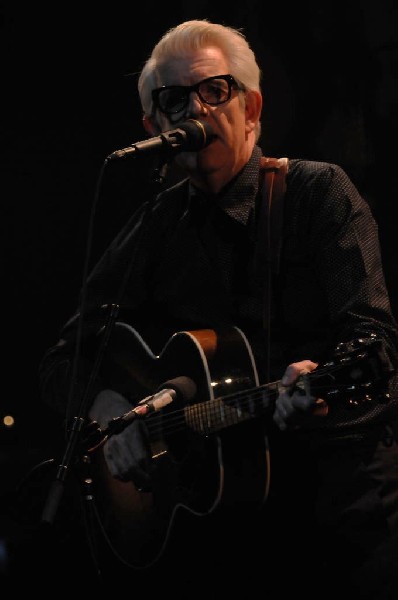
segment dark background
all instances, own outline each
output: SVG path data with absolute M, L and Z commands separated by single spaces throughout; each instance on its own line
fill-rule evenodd
M 267 155 L 311 158 L 335 162 L 344 167 L 370 204 L 379 223 L 383 257 L 394 313 L 398 313 L 396 190 L 396 158 L 398 106 L 398 10 L 394 0 L 334 2 L 273 3 L 248 0 L 225 7 L 206 0 L 170 1 L 159 4 L 114 2 L 102 8 L 73 2 L 45 4 L 11 2 L 0 7 L 2 151 L 1 169 L 2 197 L 2 336 L 3 392 L 0 407 L 0 460 L 2 489 L 6 495 L 35 463 L 52 457 L 62 434 L 38 395 L 37 366 L 46 348 L 56 341 L 59 328 L 75 307 L 82 279 L 88 236 L 89 219 L 100 172 L 107 154 L 145 137 L 136 87 L 136 74 L 165 29 L 189 18 L 204 18 L 243 28 L 257 56 L 263 72 L 264 103 L 262 145 Z M 150 175 L 134 160 L 107 166 L 101 185 L 95 221 L 91 259 L 92 263 L 133 210 L 151 191 Z M 9 414 L 15 419 L 12 427 L 5 426 L 2 419 Z

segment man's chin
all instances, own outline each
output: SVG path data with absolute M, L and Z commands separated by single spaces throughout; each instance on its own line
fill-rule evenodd
M 183 170 L 188 172 L 196 171 L 199 165 L 198 158 L 198 152 L 183 152 L 176 157 L 175 161 L 179 168 L 183 169 Z
M 176 164 L 181 168 L 188 172 L 194 172 L 198 170 L 205 171 L 214 169 L 215 162 L 215 158 L 213 154 L 210 146 L 196 152 L 184 152 L 178 155 L 175 160 Z

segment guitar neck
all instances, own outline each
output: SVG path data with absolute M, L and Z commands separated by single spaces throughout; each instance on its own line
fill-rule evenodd
M 254 419 L 260 418 L 271 413 L 277 395 L 280 381 L 277 381 L 237 393 L 188 406 L 184 408 L 184 415 L 187 426 L 196 432 L 205 435 L 210 435 L 221 431 L 234 425 Z
M 194 401 L 173 411 L 173 404 L 159 418 L 154 414 L 150 421 L 157 435 L 173 434 L 187 427 L 200 434 L 207 436 L 237 424 L 262 417 L 271 417 L 279 391 L 280 380 L 260 385 L 254 356 L 249 341 L 239 328 L 215 329 L 176 332 L 169 340 L 159 355 L 154 355 L 138 334 L 127 325 L 121 323 L 114 329 L 118 333 L 109 349 L 119 378 L 122 372 L 127 375 L 127 380 L 136 382 L 150 393 L 165 381 L 183 376 L 193 381 L 197 390 Z M 332 360 L 318 366 L 313 372 L 300 376 L 294 386 L 314 396 L 334 403 L 341 402 L 350 406 L 367 402 L 375 396 L 385 399 L 385 385 L 387 376 L 382 344 L 375 335 L 370 340 L 360 339 L 340 344 Z M 135 386 L 131 386 L 133 396 L 135 392 Z

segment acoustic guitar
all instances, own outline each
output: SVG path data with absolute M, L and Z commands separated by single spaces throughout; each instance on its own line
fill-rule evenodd
M 260 385 L 253 352 L 245 334 L 238 327 L 175 332 L 168 341 L 159 355 L 155 355 L 136 330 L 119 321 L 115 326 L 113 341 L 108 352 L 107 377 L 116 377 L 127 396 L 136 395 L 137 418 L 144 418 L 152 449 L 151 491 L 139 491 L 131 481 L 124 482 L 112 477 L 105 462 L 101 443 L 91 445 L 89 452 L 91 457 L 96 507 L 100 528 L 113 552 L 124 564 L 142 569 L 154 565 L 165 553 L 178 516 L 184 512 L 197 517 L 208 516 L 226 507 L 261 507 L 266 502 L 270 484 L 270 451 L 267 431 L 281 382 L 275 381 Z M 296 385 L 329 402 L 342 402 L 353 407 L 376 398 L 386 401 L 384 386 L 386 379 L 385 364 L 380 342 L 375 337 L 366 342 L 362 340 L 340 345 L 331 361 L 322 365 L 299 380 Z M 168 388 L 169 382 L 188 381 L 191 385 L 183 388 L 183 393 L 171 397 L 164 407 L 141 411 L 157 391 Z

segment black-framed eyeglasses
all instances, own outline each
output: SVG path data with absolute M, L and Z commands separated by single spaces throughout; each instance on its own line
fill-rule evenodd
M 202 102 L 211 106 L 217 106 L 226 102 L 231 98 L 231 93 L 233 88 L 243 90 L 243 89 L 230 74 L 209 77 L 191 86 L 181 86 L 177 85 L 163 86 L 152 91 L 152 99 L 155 106 L 162 112 L 167 115 L 177 114 L 188 106 L 190 94 L 195 91 Z

